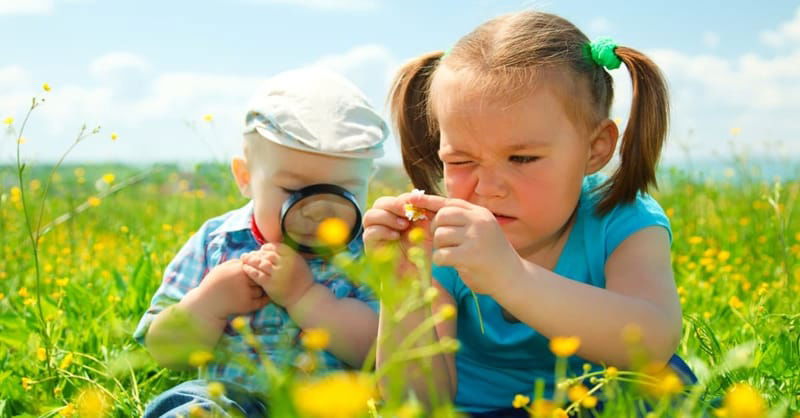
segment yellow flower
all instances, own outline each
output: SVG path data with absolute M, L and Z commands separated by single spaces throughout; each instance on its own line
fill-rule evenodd
M 196 367 L 203 367 L 210 362 L 213 358 L 213 354 L 207 351 L 203 350 L 199 350 L 191 353 L 189 357 L 188 362 L 191 366 Z
M 0 293 L 0 301 L 1 301 L 5 298 L 5 294 L 1 292 Z
M 423 209 L 418 208 L 409 202 L 404 205 L 404 210 L 405 216 L 408 220 L 413 222 L 416 221 L 423 220 L 427 218 Z
M 31 388 L 35 382 L 31 379 L 26 377 L 22 377 L 21 382 L 23 389 L 26 390 L 26 391 L 31 389 Z
M 92 207 L 96 207 L 100 205 L 101 203 L 101 199 L 95 196 L 92 196 L 88 198 L 87 203 Z
M 60 279 L 56 279 L 56 285 L 59 287 L 64 287 L 68 284 L 69 280 L 67 278 L 64 278 Z
M 115 179 L 115 175 L 112 173 L 107 173 L 102 176 L 102 181 L 108 184 L 109 184 L 113 183 Z
M 723 262 L 727 261 L 730 257 L 730 255 L 731 255 L 729 251 L 723 250 L 724 251 L 720 251 L 717 255 L 717 257 L 719 261 Z
M 244 330 L 247 325 L 247 321 L 246 317 L 238 316 L 231 321 L 231 325 L 235 330 L 240 331 Z
M 120 227 L 120 232 L 126 234 L 129 232 L 129 228 L 126 226 L 124 225 Z
M 311 328 L 304 331 L 301 337 L 301 340 L 304 347 L 310 350 L 315 350 L 317 351 L 325 349 L 330 344 L 330 333 L 326 329 L 318 328 Z
M 211 415 L 207 413 L 205 409 L 204 409 L 198 405 L 192 405 L 189 409 L 189 416 L 193 418 L 206 417 Z
M 225 394 L 225 388 L 223 384 L 219 382 L 210 382 L 207 387 L 208 394 L 213 398 L 218 398 Z
M 750 222 L 750 218 L 746 217 L 744 217 L 739 219 L 739 225 L 742 226 L 747 226 Z
M 209 122 L 213 121 L 213 115 L 211 114 L 207 114 L 203 115 L 203 120 L 207 122 Z
M 3 119 L 3 123 L 7 125 L 12 125 L 14 122 L 14 118 L 12 117 L 5 117 L 7 118 Z
M 581 405 L 583 408 L 590 409 L 595 408 L 598 402 L 598 399 L 594 396 L 587 396 L 581 400 Z
M 530 403 L 530 398 L 527 396 L 519 394 L 516 394 L 513 400 L 512 405 L 514 408 L 522 408 L 526 406 Z
M 71 352 L 66 354 L 64 358 L 62 360 L 59 366 L 60 369 L 66 369 L 72 364 L 73 360 L 73 355 Z
M 109 400 L 105 394 L 98 389 L 90 388 L 82 391 L 77 397 L 75 402 L 78 416 L 92 418 L 101 418 L 107 416 L 111 405 Z
M 23 298 L 25 298 L 29 296 L 29 293 L 26 287 L 23 287 L 18 290 L 18 295 Z
M 456 308 L 451 304 L 446 304 L 440 309 L 439 314 L 443 320 L 448 320 L 454 318 L 456 314 Z
M 110 136 L 112 141 L 116 141 L 119 137 L 117 133 L 113 132 L 112 132 Z
M 45 348 L 41 347 L 40 346 L 37 350 L 36 356 L 39 361 L 43 362 L 46 360 L 47 356 L 47 354 Z
M 335 372 L 319 379 L 301 382 L 295 386 L 292 392 L 292 397 L 300 416 L 318 418 L 346 418 L 364 415 L 368 410 L 368 401 L 376 396 L 377 392 L 374 383 L 368 375 L 349 372 Z
M 24 137 L 20 137 L 17 139 L 17 143 L 22 145 L 23 144 L 27 143 L 28 139 Z
M 606 368 L 605 373 L 606 378 L 608 379 L 612 379 L 618 376 L 619 372 L 617 368 L 612 366 Z
M 572 355 L 577 351 L 580 346 L 580 337 L 555 337 L 550 341 L 549 346 L 550 350 L 557 356 L 562 357 L 568 357 Z
M 572 402 L 578 402 L 584 399 L 588 394 L 588 390 L 583 384 L 578 384 L 573 386 L 568 389 L 567 394 L 568 399 Z
M 419 227 L 414 227 L 409 231 L 408 236 L 410 242 L 414 244 L 418 244 L 424 241 L 426 234 L 424 229 Z
M 162 230 L 166 232 L 172 231 L 173 230 L 173 226 L 170 224 L 165 224 L 167 223 L 163 224 L 162 225 Z
M 51 91 L 51 87 L 47 82 L 43 83 L 42 87 L 45 92 L 49 92 Z
M 759 392 L 746 383 L 736 383 L 726 393 L 724 401 L 723 408 L 729 418 L 755 418 L 765 416 L 765 402 Z
M 76 411 L 74 405 L 71 403 L 69 403 L 59 410 L 59 415 L 63 417 L 73 417 Z
M 733 297 L 732 295 L 728 302 L 729 306 L 734 309 L 738 309 L 743 308 L 744 304 L 735 294 Z
M 693 245 L 699 244 L 703 242 L 703 238 L 699 236 L 693 236 L 688 239 L 688 242 Z
M 320 223 L 317 230 L 317 236 L 322 243 L 329 246 L 340 246 L 346 244 L 350 234 L 350 231 L 348 225 L 344 220 L 337 218 L 327 218 Z
M 533 418 L 551 418 L 556 410 L 556 405 L 553 401 L 546 399 L 535 399 L 531 405 L 530 416 Z
M 669 208 L 665 210 L 666 214 L 669 218 L 670 218 L 674 217 L 675 211 L 675 209 L 673 208 Z
M 683 390 L 683 384 L 679 377 L 668 367 L 666 367 L 662 364 L 653 363 L 647 365 L 643 371 L 646 374 L 654 378 L 654 382 L 641 385 L 645 392 L 653 396 L 658 397 L 672 396 L 679 393 Z
M 737 127 L 734 127 L 730 129 L 730 134 L 733 136 L 738 136 L 741 132 L 741 128 Z
M 554 418 L 569 418 L 569 416 L 565 410 L 561 408 L 558 408 L 554 410 L 552 416 Z

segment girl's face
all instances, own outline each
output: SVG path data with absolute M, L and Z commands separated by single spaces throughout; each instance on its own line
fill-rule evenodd
M 444 164 L 444 182 L 448 196 L 462 199 L 489 209 L 495 216 L 510 242 L 523 258 L 530 258 L 557 241 L 575 209 L 580 195 L 583 177 L 589 171 L 590 147 L 589 136 L 568 118 L 562 99 L 544 82 L 522 99 L 511 103 L 490 98 L 459 81 L 459 76 L 441 66 L 437 71 L 433 87 L 436 91 L 433 104 L 441 134 L 439 155 Z

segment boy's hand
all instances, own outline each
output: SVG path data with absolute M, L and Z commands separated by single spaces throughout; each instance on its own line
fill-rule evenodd
M 198 287 L 189 293 L 192 297 L 188 298 L 187 303 L 202 307 L 203 314 L 217 320 L 226 320 L 230 315 L 243 314 L 258 310 L 270 302 L 270 298 L 258 284 L 251 280 L 243 270 L 241 260 L 230 260 L 218 265 L 209 271 Z
M 309 266 L 301 255 L 286 245 L 267 243 L 258 251 L 242 255 L 243 271 L 269 295 L 273 302 L 287 309 L 299 300 L 313 286 L 314 282 Z

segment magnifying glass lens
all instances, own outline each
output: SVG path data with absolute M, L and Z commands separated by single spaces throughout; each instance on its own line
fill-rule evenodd
M 351 201 L 339 195 L 324 193 L 306 196 L 298 201 L 286 212 L 283 221 L 285 234 L 293 241 L 303 246 L 312 247 L 330 245 L 329 241 L 324 243 L 319 237 L 320 225 L 327 219 L 335 219 L 340 220 L 339 224 L 346 225 L 345 234 L 349 235 L 351 231 L 357 230 L 358 210 Z M 351 236 L 342 237 L 341 242 L 345 244 L 352 240 Z

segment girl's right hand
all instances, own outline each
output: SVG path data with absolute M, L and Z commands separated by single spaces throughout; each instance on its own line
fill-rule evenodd
M 412 222 L 407 219 L 405 213 L 405 206 L 410 200 L 412 193 L 405 193 L 398 196 L 387 196 L 378 198 L 364 216 L 364 230 L 363 237 L 365 250 L 368 254 L 377 249 L 388 244 L 399 243 L 404 255 L 407 249 L 411 244 L 407 234 L 416 227 L 422 228 L 426 237 L 430 237 L 430 219 L 432 219 L 432 213 L 428 212 L 425 219 Z

